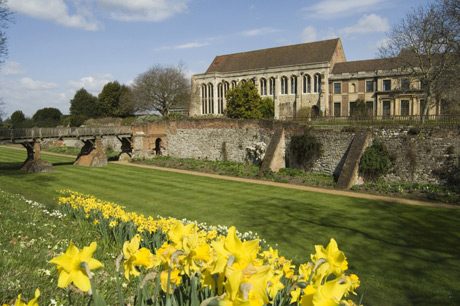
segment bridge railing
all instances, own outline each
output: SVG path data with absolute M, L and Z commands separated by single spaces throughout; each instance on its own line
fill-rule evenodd
M 131 127 L 129 126 L 122 126 L 120 127 L 89 127 L 67 128 L 40 128 L 18 129 L 0 129 L 0 140 L 20 140 L 27 139 L 60 138 L 78 138 L 83 137 L 127 135 L 132 134 Z

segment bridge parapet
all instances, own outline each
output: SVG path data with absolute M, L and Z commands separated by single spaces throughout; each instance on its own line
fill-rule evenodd
M 89 127 L 67 128 L 40 128 L 18 129 L 0 129 L 0 140 L 12 142 L 21 142 L 35 139 L 56 138 L 60 139 L 65 138 L 93 138 L 99 136 L 101 137 L 106 136 L 111 136 L 132 135 L 131 126 L 122 126 L 120 127 Z

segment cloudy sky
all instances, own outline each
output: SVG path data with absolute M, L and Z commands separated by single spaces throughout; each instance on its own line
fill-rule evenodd
M 0 68 L 0 96 L 3 101 L 3 111 L 7 117 L 17 110 L 21 110 L 30 117 L 39 109 L 46 107 L 55 107 L 68 115 L 70 102 L 76 91 L 82 87 L 97 96 L 107 82 L 116 80 L 124 84 L 129 84 L 140 74 L 156 64 L 169 65 L 184 64 L 189 75 L 204 72 L 216 55 L 227 54 L 340 37 L 344 46 L 346 56 L 348 61 L 375 58 L 378 45 L 383 42 L 392 25 L 399 22 L 413 7 L 423 4 L 428 0 L 236 0 L 225 1 L 208 0 L 8 0 L 8 5 L 14 13 L 15 22 L 7 28 L 9 54 Z

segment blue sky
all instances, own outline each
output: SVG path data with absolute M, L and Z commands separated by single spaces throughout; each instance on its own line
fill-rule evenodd
M 188 75 L 205 72 L 216 55 L 227 54 L 340 37 L 348 61 L 375 58 L 379 44 L 385 41 L 386 33 L 414 7 L 425 4 L 428 0 L 302 0 L 275 1 L 265 0 L 233 0 L 227 1 L 205 0 L 8 0 L 8 5 L 14 13 L 15 22 L 7 29 L 9 54 L 0 68 L 0 95 L 7 118 L 15 110 L 21 110 L 30 117 L 39 109 L 46 107 L 55 107 L 65 114 L 69 113 L 70 101 L 77 90 L 83 87 L 97 96 L 107 82 L 116 80 L 124 84 L 129 84 L 141 73 L 158 64 L 167 65 L 184 64 Z

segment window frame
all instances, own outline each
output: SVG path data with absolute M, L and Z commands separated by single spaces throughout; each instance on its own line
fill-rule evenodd
M 334 82 L 333 85 L 333 93 L 336 94 L 342 94 L 342 83 L 340 82 Z

